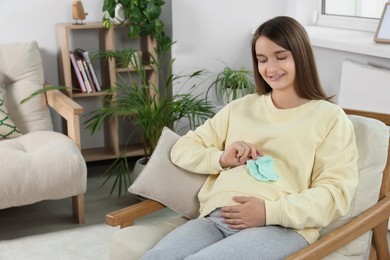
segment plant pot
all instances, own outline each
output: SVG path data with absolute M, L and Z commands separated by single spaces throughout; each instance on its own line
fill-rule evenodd
M 229 103 L 233 100 L 244 96 L 249 93 L 247 89 L 231 89 L 227 88 L 226 90 L 227 91 L 223 93 L 222 98 L 223 104 L 225 104 L 225 105 Z M 235 91 L 235 96 L 234 94 Z
M 132 183 L 136 180 L 141 173 L 143 169 L 144 169 L 146 165 L 145 162 L 146 158 L 143 157 L 143 158 L 138 159 L 135 163 L 132 173 L 131 178 Z M 136 194 L 137 199 L 141 201 L 143 201 L 147 198 L 137 195 Z
M 139 66 L 140 63 L 142 63 L 142 51 L 138 50 L 137 51 L 136 50 L 129 61 L 129 58 L 131 57 L 126 57 L 126 56 L 121 59 L 120 56 L 116 57 L 116 67 L 119 68 L 124 68 L 133 69 Z
M 138 177 L 139 176 L 146 165 L 145 162 L 146 158 L 143 157 L 143 158 L 138 159 L 135 163 L 132 173 L 131 177 L 131 181 L 134 182 Z
M 117 4 L 115 8 L 115 17 L 113 18 L 109 18 L 111 22 L 112 23 L 116 25 L 120 25 L 126 22 L 126 15 L 125 10 L 121 4 Z

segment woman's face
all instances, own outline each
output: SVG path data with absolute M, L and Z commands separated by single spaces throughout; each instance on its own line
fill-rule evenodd
M 295 91 L 294 87 L 295 81 L 295 63 L 291 52 L 276 44 L 265 36 L 261 36 L 256 40 L 255 46 L 256 54 L 258 62 L 258 70 L 260 74 L 263 78 L 270 86 L 273 90 L 273 92 L 280 91 Z

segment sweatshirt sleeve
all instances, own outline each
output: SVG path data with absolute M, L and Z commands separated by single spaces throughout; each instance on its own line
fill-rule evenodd
M 193 172 L 203 174 L 217 174 L 222 170 L 219 161 L 224 149 L 229 121 L 229 110 L 230 112 L 229 105 L 223 108 L 212 118 L 207 120 L 204 124 L 200 126 L 194 131 L 190 131 L 179 139 L 173 147 L 171 151 L 171 159 L 173 163 L 180 167 Z
M 304 190 L 298 193 L 293 193 L 282 197 L 275 201 L 266 201 L 266 225 L 279 225 L 296 229 L 312 228 L 320 228 L 325 226 L 335 219 L 346 214 L 348 211 L 358 183 L 358 176 L 357 161 L 358 155 L 356 146 L 355 135 L 352 123 L 343 112 L 337 114 L 331 124 L 325 138 L 317 148 L 314 158 L 314 162 L 311 180 L 309 189 Z

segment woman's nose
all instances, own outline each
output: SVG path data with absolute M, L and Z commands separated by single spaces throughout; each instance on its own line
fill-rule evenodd
M 278 67 L 276 61 L 274 60 L 269 60 L 267 64 L 266 70 L 268 73 L 276 71 Z

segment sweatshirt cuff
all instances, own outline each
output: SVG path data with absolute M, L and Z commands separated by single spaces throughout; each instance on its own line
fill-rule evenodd
M 222 156 L 223 153 L 224 152 L 217 149 L 213 149 L 210 153 L 209 160 L 210 165 L 213 172 L 214 173 L 218 173 L 222 171 L 223 169 L 220 164 L 219 161 L 221 156 Z
M 278 201 L 265 201 L 265 207 L 266 221 L 266 225 L 283 225 L 282 220 L 282 204 L 280 200 L 276 200 Z

